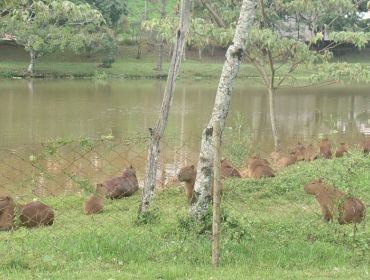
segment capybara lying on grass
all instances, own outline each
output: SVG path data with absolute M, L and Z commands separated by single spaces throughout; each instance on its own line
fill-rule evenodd
M 348 154 L 348 145 L 345 143 L 340 143 L 340 145 L 337 149 L 335 153 L 335 157 L 340 158 L 338 157 L 342 157 L 346 154 Z
M 271 157 L 274 161 L 277 168 L 280 169 L 284 168 L 295 163 L 297 160 L 296 152 L 294 151 L 293 151 L 288 154 L 281 152 L 272 152 L 270 155 Z
M 325 184 L 321 179 L 312 182 L 304 186 L 305 192 L 309 194 L 314 195 L 318 203 L 320 204 L 324 221 L 327 222 L 332 220 L 335 214 L 338 214 L 338 220 L 339 224 L 360 223 L 363 219 L 365 215 L 365 207 L 363 203 L 358 199 L 354 197 L 350 197 L 345 193 Z
M 221 176 L 222 178 L 233 177 L 241 177 L 241 176 L 237 169 L 236 169 L 225 159 L 224 158 L 221 162 Z
M 105 181 L 103 184 L 106 190 L 106 196 L 112 199 L 116 199 L 133 195 L 139 188 L 138 181 L 136 175 L 136 171 L 134 167 L 130 166 L 130 167 L 124 170 L 122 176 L 118 177 Z
M 6 196 L 4 197 L 0 197 L 0 231 L 5 231 L 10 230 L 15 227 L 14 226 L 14 212 L 16 205 L 13 200 L 10 196 Z
M 370 150 L 370 138 L 365 138 L 367 139 L 362 140 L 360 144 L 360 148 L 363 150 L 364 154 L 369 154 Z
M 270 166 L 269 162 L 265 159 L 262 158 L 258 155 L 256 155 L 251 157 L 251 158 L 247 160 L 247 165 L 246 169 L 242 172 L 244 176 L 244 177 L 255 178 L 270 177 L 274 177 L 274 174 L 272 169 Z
M 104 205 L 105 187 L 101 183 L 96 185 L 96 193 L 88 198 L 84 203 L 83 208 L 84 206 L 84 211 L 87 215 L 99 213 L 103 211 Z
M 30 228 L 39 226 L 44 225 L 52 225 L 54 221 L 54 212 L 50 207 L 43 203 L 38 201 L 33 201 L 21 207 L 20 219 L 22 225 Z

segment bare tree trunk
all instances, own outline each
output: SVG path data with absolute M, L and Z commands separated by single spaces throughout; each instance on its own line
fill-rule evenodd
M 160 40 L 158 58 L 157 65 L 157 69 L 160 76 L 164 75 L 163 74 L 162 72 L 163 70 L 163 66 L 164 48 L 164 40 L 161 36 Z M 167 0 L 161 0 L 161 4 L 162 4 L 161 8 L 161 12 L 160 15 L 162 20 L 165 19 L 166 15 L 166 8 Z
M 256 4 L 255 0 L 243 0 L 241 8 L 240 15 L 234 36 L 233 43 L 228 49 L 226 55 L 226 60 L 224 64 L 217 91 L 216 98 L 210 122 L 204 130 L 202 135 L 200 152 L 197 170 L 197 175 L 194 188 L 196 200 L 191 206 L 189 212 L 194 218 L 201 219 L 207 212 L 211 197 L 211 184 L 213 176 L 213 155 L 212 142 L 213 124 L 216 120 L 220 122 L 221 133 L 223 132 L 225 121 L 229 111 L 233 83 L 239 71 L 240 65 L 245 52 L 247 39 L 255 17 L 255 8 Z
M 270 87 L 268 91 L 269 95 L 269 109 L 271 125 L 273 138 L 274 140 L 274 147 L 275 151 L 277 151 L 279 147 L 280 141 L 277 126 L 276 116 L 275 109 L 275 89 L 271 88 Z
M 202 61 L 202 48 L 199 48 L 198 51 L 198 56 L 200 61 Z
M 27 73 L 31 76 L 33 76 L 34 72 L 34 67 L 36 59 L 36 54 L 34 50 L 32 48 L 29 53 L 30 55 L 30 61 L 29 65 L 27 69 Z
M 188 31 L 190 19 L 190 0 L 181 0 L 181 7 L 179 27 L 176 32 L 176 38 L 171 63 L 168 74 L 167 82 L 162 103 L 161 111 L 159 117 L 156 127 L 154 129 L 150 129 L 151 135 L 151 141 L 149 146 L 145 180 L 142 195 L 141 203 L 139 209 L 139 215 L 148 210 L 153 199 L 155 186 L 158 161 L 160 139 L 162 138 L 167 123 L 169 112 L 172 102 L 173 95 L 175 87 L 176 78 L 178 75 L 180 65 L 183 53 L 186 35 Z
M 220 125 L 218 121 L 213 124 L 214 132 L 213 142 L 214 158 L 214 177 L 213 200 L 213 210 L 212 233 L 213 237 L 212 242 L 212 264 L 214 267 L 218 267 L 220 262 L 220 244 L 221 222 L 220 214 L 221 194 L 221 177 L 220 179 L 221 159 L 220 151 L 221 143 L 221 134 Z

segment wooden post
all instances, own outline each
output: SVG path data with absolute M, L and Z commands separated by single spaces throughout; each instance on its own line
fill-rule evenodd
M 214 183 L 213 190 L 213 209 L 212 236 L 213 234 L 212 243 L 212 264 L 214 267 L 218 267 L 220 262 L 220 233 L 221 229 L 220 218 L 221 191 L 221 182 L 220 178 L 221 160 L 220 150 L 221 142 L 221 130 L 219 121 L 215 121 L 213 124 L 213 139 L 214 161 L 214 180 L 213 185 Z

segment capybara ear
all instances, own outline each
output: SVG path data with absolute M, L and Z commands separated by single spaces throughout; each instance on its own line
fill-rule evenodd
M 130 165 L 130 169 L 134 168 L 133 167 L 131 163 Z
M 193 165 L 189 166 L 193 169 L 195 169 L 195 166 Z
M 324 182 L 323 181 L 323 178 L 319 178 L 318 181 L 320 183 Z

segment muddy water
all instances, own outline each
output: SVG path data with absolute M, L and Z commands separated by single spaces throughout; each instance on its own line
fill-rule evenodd
M 140 177 L 144 173 L 146 153 L 144 136 L 148 136 L 148 128 L 154 126 L 158 115 L 164 83 L 156 81 L 115 81 L 104 84 L 90 81 L 0 81 L 0 193 L 5 192 L 11 188 L 12 192 L 23 193 L 27 190 L 41 194 L 72 190 L 76 184 L 87 178 L 93 183 L 119 173 L 122 166 L 132 163 L 136 165 Z M 345 141 L 355 145 L 364 133 L 370 135 L 370 87 L 360 87 L 339 87 L 292 89 L 281 91 L 276 96 L 276 114 L 279 134 L 283 147 L 298 142 L 315 142 L 320 135 L 329 135 L 334 142 Z M 162 163 L 165 169 L 162 173 L 173 173 L 178 166 L 195 161 L 202 129 L 207 122 L 213 105 L 217 81 L 179 82 L 176 92 L 166 134 Z M 236 128 L 237 123 L 245 128 L 256 149 L 267 152 L 272 150 L 273 140 L 271 133 L 268 100 L 265 90 L 261 87 L 253 86 L 244 81 L 236 84 L 227 126 Z M 45 151 L 41 144 L 56 138 L 67 138 L 77 140 L 85 137 L 91 139 L 100 139 L 107 135 L 112 135 L 115 140 L 94 143 L 93 151 L 74 143 L 68 144 L 49 157 L 38 158 L 41 170 L 29 158 Z M 242 121 L 236 121 L 237 114 L 243 115 Z M 49 180 L 45 174 L 53 174 Z

